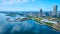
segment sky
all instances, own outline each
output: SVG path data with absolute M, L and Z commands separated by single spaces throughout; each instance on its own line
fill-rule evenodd
M 60 11 L 60 0 L 0 0 L 0 11 L 39 11 L 41 9 L 44 11 L 52 11 L 53 10 L 53 6 L 56 5 L 58 6 L 58 11 Z

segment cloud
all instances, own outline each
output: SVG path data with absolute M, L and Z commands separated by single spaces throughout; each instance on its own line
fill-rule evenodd
M 12 28 L 11 33 L 13 33 L 15 31 L 19 32 L 21 28 L 20 27 L 19 25 L 16 25 Z
M 37 0 L 32 0 L 32 2 L 35 2 Z
M 32 2 L 35 2 L 37 0 L 0 0 L 1 2 L 0 3 L 5 4 L 20 4 Z
M 41 31 L 39 29 L 41 28 L 35 23 L 32 22 L 35 20 L 30 20 L 21 22 L 17 23 L 19 22 L 14 23 L 16 22 L 9 22 L 2 20 L 3 23 L 1 24 L 0 22 L 0 34 L 6 33 L 10 34 L 10 33 L 14 34 L 12 33 L 18 33 L 16 32 L 21 33 L 25 32 L 24 33 L 26 32 L 29 33 L 33 32 L 34 33 L 39 33 Z M 8 16 L 3 16 L 6 14 L 2 14 L 1 13 L 0 18 L 4 19 L 4 18 Z M 6 23 L 5 24 L 5 22 L 6 22 Z M 36 30 L 36 28 L 37 28 L 37 29 Z
M 13 0 L 7 0 L 9 1 L 5 0 L 1 2 L 3 3 L 1 4 L 13 4 L 14 3 Z
M 5 4 L 14 4 L 19 3 L 19 4 L 23 3 L 27 3 L 29 1 L 27 0 L 2 0 L 2 2 L 0 3 Z

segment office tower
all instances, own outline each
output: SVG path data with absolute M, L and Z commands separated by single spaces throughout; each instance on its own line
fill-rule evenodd
M 53 8 L 52 16 L 55 17 L 57 17 L 57 6 L 56 4 Z
M 60 13 L 58 13 L 58 17 L 60 18 Z
M 52 11 L 50 11 L 49 16 L 52 17 Z
M 42 13 L 42 9 L 40 9 L 40 16 L 42 17 L 43 16 Z

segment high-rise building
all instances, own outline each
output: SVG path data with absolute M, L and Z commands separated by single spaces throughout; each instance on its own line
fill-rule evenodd
M 40 16 L 42 17 L 43 16 L 42 13 L 42 9 L 40 9 Z
M 59 11 L 58 16 L 60 19 L 60 13 Z
M 40 9 L 40 11 L 38 13 L 38 17 L 42 17 L 42 9 Z
M 56 4 L 53 8 L 52 16 L 55 17 L 57 17 L 57 6 Z
M 49 14 L 50 16 L 51 18 L 52 16 L 52 12 L 51 10 Z

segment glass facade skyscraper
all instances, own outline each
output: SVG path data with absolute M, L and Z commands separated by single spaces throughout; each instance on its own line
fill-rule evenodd
M 53 8 L 52 16 L 55 17 L 57 17 L 57 6 L 56 4 Z
M 42 17 L 43 16 L 42 13 L 42 9 L 40 9 L 40 16 Z

